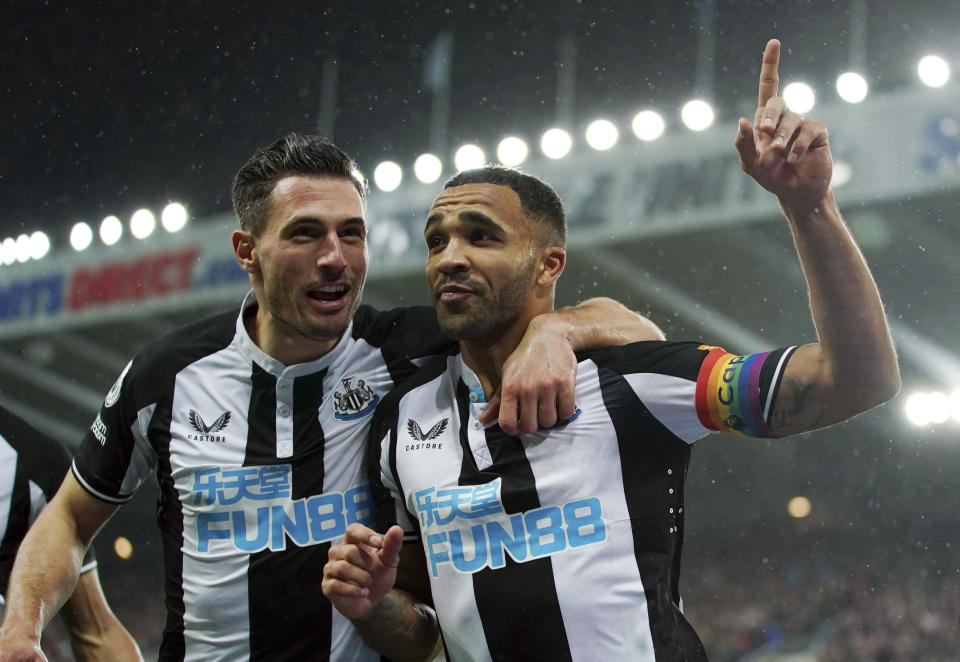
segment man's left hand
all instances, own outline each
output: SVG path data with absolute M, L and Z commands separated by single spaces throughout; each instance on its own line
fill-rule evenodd
M 777 96 L 779 83 L 780 42 L 774 38 L 767 43 L 763 58 L 759 82 L 758 103 L 753 127 L 746 118 L 741 118 L 735 144 L 740 157 L 741 168 L 764 188 L 777 196 L 784 205 L 808 210 L 817 206 L 828 194 L 832 173 L 832 158 L 824 125 L 789 110 L 782 97 Z

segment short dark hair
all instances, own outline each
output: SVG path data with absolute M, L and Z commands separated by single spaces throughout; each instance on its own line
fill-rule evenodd
M 519 197 L 523 213 L 530 219 L 539 224 L 544 233 L 543 237 L 549 242 L 565 247 L 567 229 L 564 205 L 557 193 L 550 185 L 538 178 L 513 168 L 499 165 L 488 165 L 482 167 L 459 172 L 448 180 L 444 185 L 444 189 L 469 184 L 489 184 L 506 186 L 514 190 Z
M 366 201 L 367 186 L 352 158 L 335 145 L 316 135 L 289 133 L 271 144 L 258 149 L 241 167 L 234 178 L 232 189 L 232 205 L 242 228 L 257 237 L 265 229 L 270 196 L 277 182 L 284 177 L 292 175 L 323 176 L 342 178 L 351 181 L 360 195 L 362 202 Z

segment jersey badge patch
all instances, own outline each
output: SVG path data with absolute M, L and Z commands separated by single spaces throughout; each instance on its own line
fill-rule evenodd
M 107 394 L 104 401 L 104 406 L 107 408 L 112 407 L 118 400 L 124 379 L 132 364 L 132 360 L 127 363 L 127 364 Z
M 188 414 L 187 418 L 192 428 L 199 434 L 195 435 L 187 435 L 188 439 L 196 441 L 206 441 L 222 443 L 226 443 L 227 437 L 216 434 L 222 431 L 229 425 L 232 413 L 228 410 L 222 414 L 211 424 L 207 425 L 202 417 L 195 409 L 191 409 Z
M 362 379 L 358 379 L 356 385 L 352 384 L 354 376 L 341 379 L 343 390 L 336 390 L 333 395 L 334 399 L 335 418 L 344 421 L 352 421 L 363 417 L 371 413 L 379 402 L 380 398 Z
M 445 418 L 435 424 L 424 434 L 419 424 L 412 419 L 408 419 L 407 424 L 407 430 L 411 437 L 418 441 L 429 441 L 438 438 L 445 430 L 449 422 L 449 418 Z

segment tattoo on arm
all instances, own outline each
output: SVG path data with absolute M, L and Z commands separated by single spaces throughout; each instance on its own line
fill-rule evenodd
M 777 400 L 790 403 L 788 408 L 775 408 L 771 422 L 773 429 L 779 432 L 791 432 L 808 430 L 816 428 L 822 423 L 824 416 L 824 410 L 823 405 L 811 411 L 811 397 L 814 385 L 789 376 L 784 376 L 783 380 L 780 385 L 780 392 Z

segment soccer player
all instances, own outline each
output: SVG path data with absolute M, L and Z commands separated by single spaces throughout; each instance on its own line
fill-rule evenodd
M 253 154 L 234 179 L 233 202 L 241 227 L 231 235 L 236 258 L 253 284 L 239 311 L 217 315 L 176 330 L 144 348 L 125 368 L 109 393 L 76 455 L 71 473 L 22 546 L 13 574 L 6 622 L 0 630 L 0 661 L 28 659 L 44 624 L 73 588 L 83 552 L 104 522 L 154 470 L 160 487 L 159 520 L 164 546 L 167 618 L 160 660 L 379 660 L 321 593 L 321 573 L 329 547 L 352 522 L 371 522 L 374 510 L 363 464 L 369 422 L 377 403 L 425 357 L 450 348 L 452 342 L 440 333 L 431 306 L 381 312 L 359 305 L 367 268 L 365 189 L 352 160 L 335 146 L 315 137 L 290 135 Z M 662 335 L 653 324 L 610 300 L 601 300 L 539 318 L 513 357 L 513 366 L 505 376 L 499 415 L 507 429 L 532 429 L 573 411 L 574 347 Z
M 442 330 L 459 341 L 459 349 L 433 359 L 382 402 L 370 431 L 383 487 L 389 492 L 384 515 L 397 523 L 382 536 L 362 525 L 349 526 L 344 543 L 331 549 L 324 579 L 325 594 L 385 656 L 417 659 L 435 644 L 436 626 L 431 612 L 410 595 L 432 599 L 449 660 L 706 660 L 703 645 L 680 611 L 679 578 L 684 511 L 683 488 L 692 443 L 714 430 L 760 437 L 775 437 L 832 425 L 884 402 L 899 390 L 899 370 L 879 294 L 863 259 L 844 224 L 829 187 L 832 161 L 824 125 L 790 112 L 777 94 L 780 42 L 771 39 L 764 53 L 755 123 L 741 118 L 736 143 L 743 170 L 778 198 L 792 231 L 807 281 L 819 342 L 740 356 L 697 342 L 646 342 L 579 353 L 575 414 L 550 428 L 514 437 L 482 422 L 483 403 L 498 387 L 501 367 L 531 321 L 552 307 L 554 287 L 565 265 L 565 225 L 561 201 L 544 182 L 509 169 L 490 167 L 456 174 L 434 202 L 426 222 L 427 278 Z
M 4 597 L 17 550 L 31 525 L 53 495 L 70 466 L 70 456 L 66 449 L 57 442 L 39 432 L 23 420 L 0 406 L 0 542 L 0 617 L 4 610 Z M 77 585 L 60 612 L 67 626 L 72 650 L 76 659 L 82 662 L 114 662 L 141 661 L 142 657 L 134 639 L 116 617 L 107 603 L 99 582 L 95 557 L 91 548 L 83 560 Z

